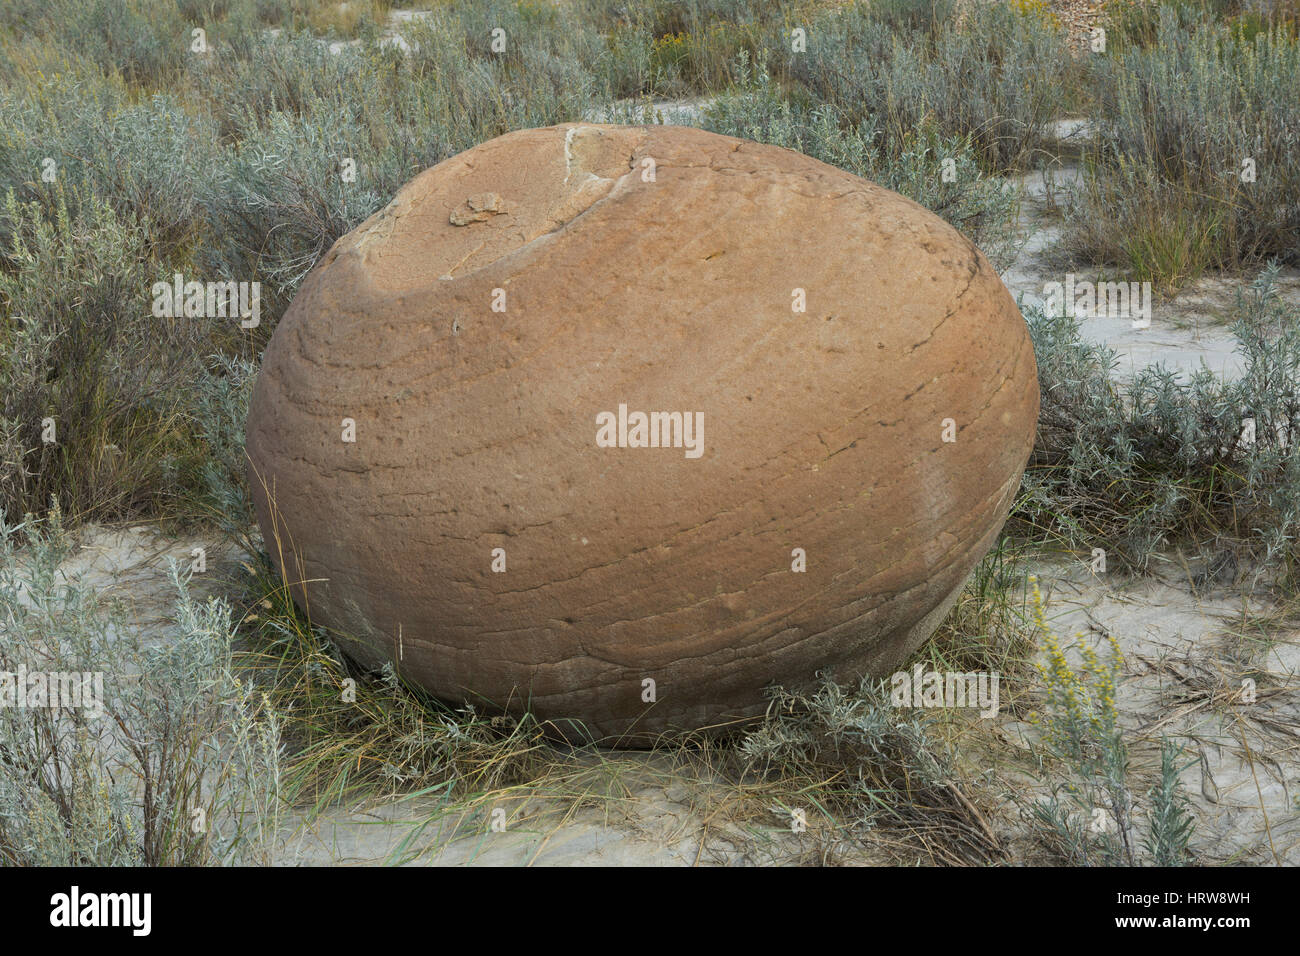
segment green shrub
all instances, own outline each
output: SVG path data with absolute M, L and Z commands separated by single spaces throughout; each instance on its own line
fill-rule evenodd
M 1227 381 L 1205 369 L 1186 377 L 1162 366 L 1144 368 L 1126 388 L 1113 382 L 1114 351 L 1081 339 L 1075 319 L 1032 310 L 1026 314 L 1038 364 L 1041 404 L 1037 441 L 1027 469 L 1016 515 L 1038 534 L 1057 538 L 1079 549 L 1106 548 L 1132 567 L 1143 568 L 1158 549 L 1200 535 L 1242 549 L 1267 566 L 1294 575 L 1300 520 L 1300 416 L 1300 310 L 1286 305 L 1276 292 L 1277 265 L 1266 269 L 1238 301 L 1231 326 L 1246 367 L 1242 378 Z M 1253 421 L 1254 441 L 1249 440 L 1248 420 Z
M 1134 836 L 1133 803 L 1128 781 L 1129 760 L 1116 705 L 1117 684 L 1123 661 L 1116 638 L 1111 634 L 1105 661 L 1086 643 L 1078 649 L 1080 664 L 1075 667 L 1045 619 L 1041 594 L 1035 577 L 1031 577 L 1034 619 L 1041 636 L 1044 658 L 1037 666 L 1044 691 L 1043 712 L 1032 720 L 1041 726 L 1043 755 L 1064 772 L 1064 779 L 1052 783 L 1048 797 L 1029 806 L 1028 814 L 1052 847 L 1070 865 L 1135 865 L 1137 861 Z
M 763 47 L 789 43 L 789 27 L 797 25 L 791 5 L 783 3 L 756 6 L 733 0 L 660 0 L 627 6 L 601 2 L 588 7 L 570 28 L 604 35 L 603 49 L 581 51 L 582 60 L 612 97 L 656 96 L 664 97 L 711 93 L 727 83 L 733 64 L 742 52 L 754 59 Z
M 1134 47 L 1146 47 L 1157 43 L 1162 17 L 1171 17 L 1185 27 L 1200 23 L 1211 23 L 1224 18 L 1238 11 L 1242 5 L 1239 0 L 1106 0 L 1102 6 L 1102 15 L 1098 25 L 1105 30 L 1107 50 L 1118 52 Z
M 315 103 L 351 99 L 363 102 L 365 75 L 371 68 L 354 50 L 346 49 L 339 54 L 331 54 L 327 46 L 307 33 L 292 33 L 276 38 L 266 36 L 248 40 L 238 56 L 224 58 L 213 65 L 206 78 L 209 85 L 203 102 L 216 117 L 223 142 L 236 141 L 277 111 L 306 116 Z
M 172 566 L 172 580 L 179 592 L 176 621 L 163 640 L 151 641 L 125 619 L 123 608 L 105 605 L 90 586 L 65 578 L 60 566 L 71 550 L 56 506 L 47 523 L 8 524 L 0 514 L 0 615 L 4 622 L 4 641 L 0 643 L 0 672 L 100 674 L 97 707 L 0 707 L 0 860 L 7 865 L 179 865 L 265 863 L 279 822 L 281 741 L 279 720 L 258 694 L 235 675 L 230 605 L 216 599 L 200 605 L 188 593 L 188 576 Z M 21 559 L 14 548 L 20 531 L 26 544 Z
M 942 29 L 948 27 L 956 6 L 955 0 L 871 0 L 861 5 L 871 18 L 887 26 L 895 32 L 905 31 L 935 35 Z
M 21 201 L 39 203 L 47 217 L 54 217 L 58 201 L 70 203 L 73 216 L 83 211 L 74 206 L 80 196 L 93 196 L 108 203 L 120 217 L 149 222 L 151 244 L 164 256 L 186 255 L 201 237 L 205 224 L 198 193 L 217 153 L 216 131 L 211 123 L 186 111 L 173 95 L 160 94 L 137 100 L 125 84 L 77 66 L 53 75 L 36 77 L 0 89 L 0 191 L 14 190 Z M 49 167 L 55 182 L 45 182 L 42 174 Z M 77 187 L 59 191 L 58 183 Z
M 89 61 L 105 72 L 117 72 L 129 82 L 154 90 L 172 86 L 184 70 L 190 52 L 191 32 L 175 0 L 47 0 L 38 13 L 26 2 L 0 16 L 14 29 L 40 37 L 57 44 L 70 59 Z
M 1180 784 L 1180 775 L 1187 765 L 1179 766 L 1179 761 L 1184 755 L 1185 747 L 1167 738 L 1161 738 L 1161 774 L 1159 782 L 1149 793 L 1148 835 L 1142 843 L 1154 866 L 1184 866 L 1189 860 L 1188 844 L 1194 831 L 1194 819 L 1191 814 L 1188 799 Z
M 808 695 L 776 689 L 763 722 L 740 740 L 737 750 L 746 774 L 761 781 L 785 781 L 790 789 L 786 805 L 774 809 L 785 817 L 815 796 L 817 803 L 806 812 L 810 822 L 816 814 L 857 836 L 877 828 L 911 839 L 920 848 L 947 863 L 988 864 L 1000 860 L 1003 851 L 960 784 L 951 753 L 938 740 L 924 711 L 900 711 L 891 704 L 887 685 L 865 681 L 852 690 L 828 680 Z
M 168 274 L 151 252 L 148 224 L 119 216 L 107 202 L 89 198 L 78 202 L 83 211 L 74 217 L 60 197 L 52 220 L 35 204 L 19 204 L 11 191 L 0 215 L 12 242 L 0 252 L 0 392 L 3 396 L 0 507 L 11 516 L 44 511 L 52 494 L 61 494 L 67 511 L 79 519 L 107 519 L 171 511 L 180 487 L 192 480 L 198 453 L 184 409 L 201 367 L 199 357 L 209 351 L 210 326 L 203 319 L 157 319 L 151 313 L 150 285 Z
M 247 537 L 255 521 L 247 478 L 248 460 L 245 449 L 245 423 L 258 367 L 250 360 L 217 355 L 209 361 L 199 377 L 193 396 L 193 416 L 202 457 L 201 484 L 195 495 L 194 507 L 231 539 L 242 544 L 247 552 L 255 546 Z
M 205 201 L 219 240 L 203 252 L 215 272 L 263 282 L 263 303 L 270 320 L 260 334 L 268 336 L 299 284 L 331 245 L 385 204 L 410 171 L 387 177 L 375 175 L 373 155 L 355 123 L 318 109 L 311 119 L 300 119 L 288 113 L 271 114 L 267 129 L 255 131 L 227 152 L 208 183 Z M 358 172 L 356 182 L 345 182 L 341 164 L 346 157 L 355 161 Z
M 1300 257 L 1300 113 L 1300 43 L 1278 30 L 1241 42 L 1223 26 L 1184 26 L 1166 9 L 1156 44 L 1094 59 L 1096 143 L 1085 156 L 1084 184 L 1067 206 L 1065 244 L 1070 251 L 1098 263 L 1113 264 L 1170 289 L 1205 270 L 1250 268 L 1274 256 L 1285 264 Z
M 818 101 L 834 105 L 856 124 L 872 118 L 887 138 L 900 140 L 929 120 L 945 138 L 967 137 L 986 172 L 1001 172 L 1020 165 L 1043 144 L 1046 124 L 1060 114 L 1074 71 L 1063 30 L 1044 19 L 997 4 L 972 9 L 961 29 L 944 29 L 935 34 L 897 32 L 859 5 L 823 15 L 810 28 L 809 52 L 794 59 L 791 76 Z
M 1182 865 L 1186 860 L 1194 824 L 1180 780 L 1181 767 L 1176 764 L 1184 748 L 1162 737 L 1160 782 L 1148 793 L 1147 831 L 1140 844 L 1147 854 L 1145 860 L 1138 855 L 1136 809 L 1129 782 L 1129 757 L 1116 699 L 1124 662 L 1116 636 L 1108 635 L 1105 659 L 1079 634 L 1080 642 L 1071 652 L 1064 648 L 1045 618 L 1043 598 L 1036 579 L 1030 576 L 1034 623 L 1041 641 L 1042 658 L 1036 665 L 1043 693 L 1042 712 L 1030 718 L 1041 730 L 1041 743 L 1035 748 L 1050 793 L 1021 808 L 1046 844 L 1068 865 L 1134 866 L 1141 862 L 1156 866 Z

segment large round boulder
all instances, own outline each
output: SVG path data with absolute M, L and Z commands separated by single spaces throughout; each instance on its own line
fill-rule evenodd
M 388 662 L 440 699 L 485 710 L 531 711 L 567 737 L 639 746 L 665 730 L 710 728 L 763 712 L 766 686 L 808 687 L 822 671 L 842 680 L 891 673 L 932 633 L 1004 522 L 1032 445 L 1038 406 L 1036 364 L 1023 318 L 986 258 L 952 227 L 910 200 L 792 151 L 691 129 L 577 124 L 509 133 L 420 173 L 381 211 L 338 241 L 304 283 L 267 346 L 246 425 L 252 491 L 268 548 L 301 606 L 365 666 Z

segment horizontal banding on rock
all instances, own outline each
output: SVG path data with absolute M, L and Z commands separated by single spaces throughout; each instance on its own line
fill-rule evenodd
M 694 729 L 763 712 L 766 685 L 807 686 L 821 670 L 843 679 L 890 673 L 926 638 L 1004 521 L 1032 443 L 1039 402 L 1033 353 L 1021 314 L 984 257 L 952 228 L 916 204 L 852 175 L 789 151 L 686 128 L 636 128 L 583 124 L 509 133 L 416 176 L 385 210 L 339 241 L 303 285 L 267 347 L 247 423 L 255 502 L 264 532 L 294 550 L 283 571 L 316 621 L 354 637 L 347 651 L 368 664 L 396 658 L 401 672 L 445 700 L 534 712 L 575 735 L 638 744 L 667 729 Z M 597 442 L 597 415 L 700 415 L 703 450 Z M 355 422 L 355 442 L 339 439 L 342 419 Z M 791 570 L 795 548 L 806 554 L 806 570 Z M 505 572 L 492 570 L 494 550 L 504 550 Z

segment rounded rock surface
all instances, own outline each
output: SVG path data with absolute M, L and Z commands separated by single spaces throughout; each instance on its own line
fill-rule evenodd
M 380 212 L 339 240 L 305 281 L 267 346 L 246 425 L 253 496 L 268 548 L 300 605 L 364 665 L 393 661 L 402 674 L 447 702 L 535 714 L 566 737 L 641 746 L 665 730 L 698 730 L 763 713 L 765 686 L 809 687 L 820 670 L 842 680 L 894 671 L 934 630 L 1004 522 L 1032 445 L 1038 409 L 1036 365 L 1024 320 L 990 264 L 967 239 L 921 206 L 857 177 L 791 151 L 687 128 L 577 124 L 505 134 L 420 173 Z M 619 447 L 646 438 L 635 413 L 682 413 L 653 419 L 658 447 Z

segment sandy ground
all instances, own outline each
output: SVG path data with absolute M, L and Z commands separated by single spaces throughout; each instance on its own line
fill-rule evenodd
M 1161 736 L 1187 742 L 1182 779 L 1198 824 L 1191 846 L 1201 863 L 1300 863 L 1300 659 L 1300 621 L 1292 621 L 1262 593 L 1251 595 L 1247 573 L 1232 581 L 1216 581 L 1201 559 L 1165 553 L 1156 559 L 1154 573 L 1137 580 L 1093 573 L 1085 560 L 1044 560 L 1033 567 L 1045 596 L 1049 624 L 1067 649 L 1087 645 L 1104 655 L 1109 635 L 1115 636 L 1125 659 L 1116 697 L 1130 755 L 1139 813 L 1145 812 L 1144 792 L 1158 781 Z M 1021 747 L 1038 739 L 1035 725 L 1009 720 L 997 729 Z M 1254 680 L 1253 702 L 1244 682 Z M 1032 777 L 1022 776 L 1024 786 L 1037 786 Z
M 1300 622 L 1290 621 L 1239 569 L 1232 579 L 1209 573 L 1200 558 L 1165 553 L 1149 576 L 1137 580 L 1092 572 L 1084 559 L 1042 556 L 1028 569 L 1039 577 L 1048 620 L 1066 647 L 1089 644 L 1102 651 L 1106 636 L 1115 635 L 1126 658 L 1116 698 L 1129 745 L 1138 816 L 1145 814 L 1145 794 L 1158 777 L 1160 736 L 1187 740 L 1183 780 L 1198 824 L 1192 846 L 1199 863 L 1300 863 Z M 585 865 L 766 865 L 797 862 L 876 863 L 889 859 L 880 846 L 818 831 L 794 835 L 781 809 L 755 820 L 726 785 L 705 771 L 673 765 L 662 755 L 605 753 L 566 757 L 587 763 L 578 790 L 601 796 L 577 802 L 526 793 L 463 814 L 431 798 L 391 800 L 335 809 L 311 821 L 298 812 L 284 825 L 274 857 L 278 864 Z M 103 594 L 127 602 L 134 624 L 152 640 L 166 640 L 174 596 L 165 568 L 168 557 L 188 561 L 193 547 L 208 548 L 208 572 L 193 579 L 195 593 L 237 595 L 244 554 L 203 538 L 170 539 L 141 527 L 86 529 L 63 571 Z M 1027 842 L 1022 801 L 1045 793 L 1032 752 L 1039 730 L 1006 710 L 962 736 L 970 762 L 995 769 L 981 787 L 984 800 L 997 806 L 991 824 L 1008 848 Z M 1255 701 L 1244 700 L 1242 680 L 1255 680 Z M 493 831 L 490 816 L 498 808 L 505 828 Z
M 1242 375 L 1243 362 L 1225 322 L 1244 280 L 1209 275 L 1188 284 L 1167 300 L 1153 299 L 1150 328 L 1136 329 L 1132 318 L 1106 314 L 1078 315 L 1081 336 L 1114 348 L 1118 362 L 1115 372 L 1118 379 L 1131 379 L 1136 372 L 1158 362 L 1190 373 L 1204 366 L 1228 379 Z M 1043 171 L 1032 172 L 1011 183 L 1020 189 L 1019 227 L 1022 244 L 1017 260 L 1001 274 L 1004 283 L 1023 307 L 1043 305 L 1047 283 L 1065 283 L 1067 274 L 1073 272 L 1077 281 L 1103 281 L 1114 278 L 1087 267 L 1077 267 L 1062 263 L 1053 249 L 1061 234 L 1059 207 L 1067 191 L 1079 183 L 1079 167 L 1073 159 L 1091 134 L 1087 120 L 1067 119 L 1053 124 L 1060 161 Z M 1300 304 L 1300 270 L 1290 269 L 1279 274 L 1278 287 L 1284 300 Z

